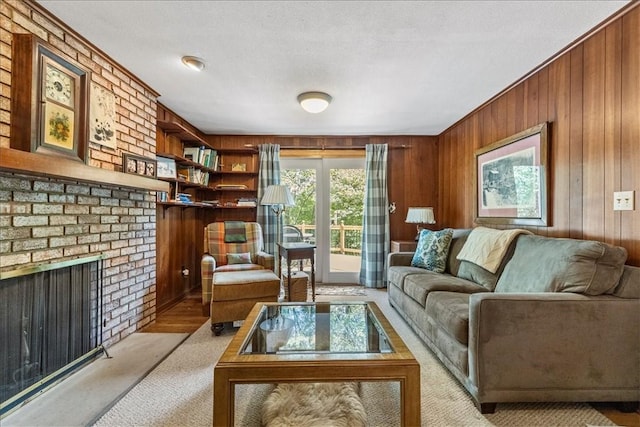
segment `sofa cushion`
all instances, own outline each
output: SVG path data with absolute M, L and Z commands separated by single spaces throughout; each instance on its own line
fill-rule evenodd
M 609 292 L 616 296 L 621 298 L 640 299 L 640 267 L 624 265 L 624 271 L 616 287 Z
M 437 273 L 441 273 L 445 271 L 446 262 L 453 233 L 452 229 L 447 228 L 439 231 L 433 231 L 425 229 L 421 231 L 416 251 L 412 260 L 411 265 L 415 267 L 420 267 Z
M 405 279 L 408 275 L 415 274 L 421 274 L 425 273 L 425 269 L 416 267 L 406 266 L 394 266 L 388 268 L 387 273 L 387 278 L 388 282 L 395 284 L 399 288 L 404 290 L 404 283 Z
M 516 242 L 519 237 L 518 235 L 510 244 L 496 272 L 492 273 L 484 268 L 469 261 L 461 260 L 457 276 L 464 279 L 472 281 L 481 285 L 491 291 L 495 289 L 498 279 L 501 275 L 506 265 L 511 258 L 515 250 Z
M 425 310 L 434 321 L 451 336 L 464 345 L 468 344 L 469 302 L 469 294 L 454 292 L 439 292 L 431 292 L 428 296 L 426 302 Z
M 424 307 L 429 293 L 435 291 L 446 291 L 462 293 L 468 293 L 487 292 L 487 289 L 475 283 L 446 274 L 441 274 L 423 270 L 424 274 L 412 274 L 405 277 L 404 284 L 404 292 L 411 298 Z
M 497 284 L 495 292 L 565 292 L 582 293 L 588 295 L 598 295 L 611 290 L 616 286 L 622 274 L 627 255 L 625 248 L 612 246 L 601 242 L 563 238 L 548 238 L 540 236 L 524 235 L 518 238 L 513 256 L 506 266 Z
M 457 257 L 472 229 L 454 229 L 452 239 L 450 244 L 449 253 L 447 259 L 446 267 L 445 272 L 453 275 L 454 276 L 458 276 L 458 271 L 460 264 L 460 260 L 457 259 Z

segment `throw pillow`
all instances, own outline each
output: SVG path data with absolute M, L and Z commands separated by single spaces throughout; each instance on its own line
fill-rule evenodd
M 453 229 L 447 228 L 439 231 L 434 231 L 423 229 L 420 233 L 418 244 L 411 265 L 415 267 L 424 268 L 441 274 L 445 270 L 447 257 L 453 234 Z
M 245 252 L 247 253 L 228 253 L 227 256 L 227 263 L 230 264 L 250 264 L 251 262 L 251 257 L 249 252 Z

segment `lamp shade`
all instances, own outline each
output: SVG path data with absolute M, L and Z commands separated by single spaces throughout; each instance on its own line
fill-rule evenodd
M 408 209 L 407 216 L 405 221 L 406 223 L 425 224 L 435 224 L 434 212 L 432 207 L 409 207 Z
M 289 189 L 286 185 L 269 185 L 266 190 L 261 200 L 261 205 L 274 205 L 293 206 L 295 203 L 292 195 Z
M 306 92 L 299 95 L 297 99 L 301 106 L 304 110 L 310 113 L 319 113 L 325 110 L 328 106 L 332 99 L 331 96 L 323 92 Z

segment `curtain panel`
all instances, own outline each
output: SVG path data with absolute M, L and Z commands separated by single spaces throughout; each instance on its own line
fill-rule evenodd
M 388 201 L 387 164 L 388 144 L 370 144 L 366 146 L 365 171 L 365 193 L 363 222 L 361 266 L 359 279 L 361 284 L 367 287 L 376 288 L 386 287 L 386 262 L 389 251 L 390 239 Z
M 257 218 L 257 222 L 262 226 L 266 252 L 278 256 L 277 249 L 277 241 L 278 231 L 283 226 L 277 222 L 282 222 L 282 218 L 275 215 L 271 207 L 259 205 L 268 185 L 280 185 L 280 146 L 277 144 L 261 144 L 259 147 L 259 170 L 257 196 L 258 197 Z M 279 260 L 276 260 L 276 267 L 279 267 Z

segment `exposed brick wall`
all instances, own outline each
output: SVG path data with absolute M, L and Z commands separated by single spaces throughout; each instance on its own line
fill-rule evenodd
M 0 169 L 0 271 L 6 271 L 19 267 L 99 254 L 105 255 L 104 270 L 105 319 L 104 338 L 108 346 L 155 320 L 156 239 L 155 196 L 148 191 L 40 177 L 4 172 Z M 10 126 L 11 122 L 12 42 L 14 33 L 33 33 L 50 44 L 59 55 L 70 58 L 91 71 L 91 80 L 114 93 L 116 100 L 116 149 L 90 143 L 87 164 L 98 168 L 121 171 L 122 153 L 132 153 L 155 158 L 156 114 L 156 93 L 92 45 L 31 1 L 8 0 L 0 2 L 0 147 L 11 147 Z

